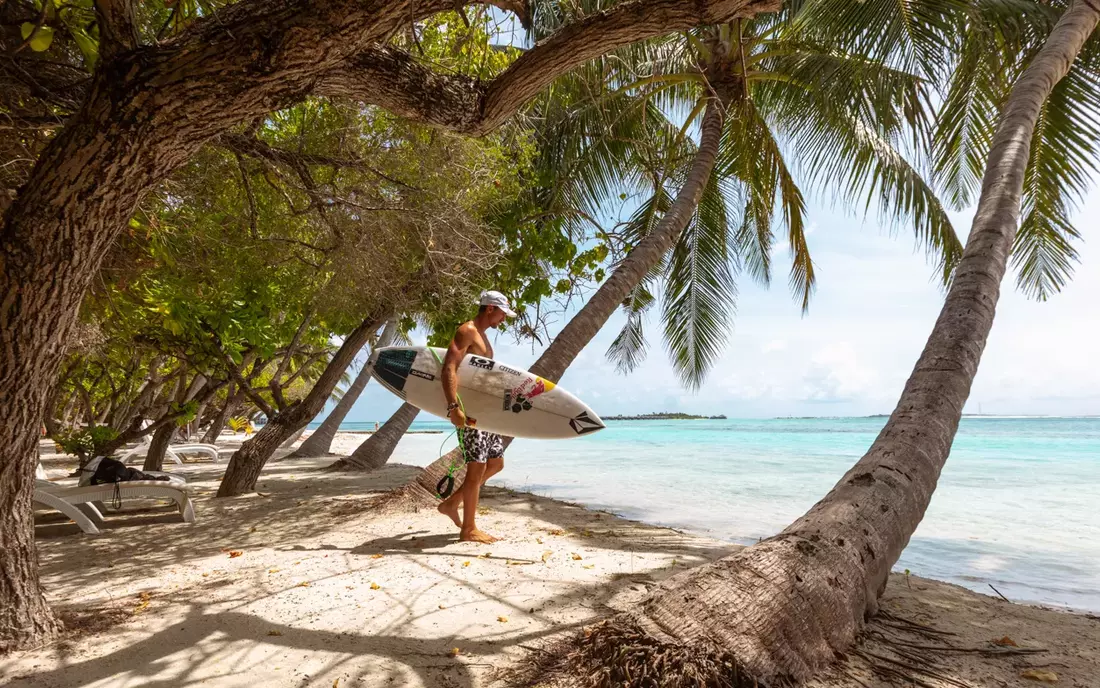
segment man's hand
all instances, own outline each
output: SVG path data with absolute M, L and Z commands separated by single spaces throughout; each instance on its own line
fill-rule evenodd
M 461 408 L 456 407 L 448 413 L 448 418 L 456 428 L 464 428 L 467 424 L 467 420 L 465 414 Z

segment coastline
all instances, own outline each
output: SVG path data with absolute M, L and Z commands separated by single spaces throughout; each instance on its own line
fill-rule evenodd
M 193 462 L 169 469 L 184 474 L 195 491 L 197 524 L 182 524 L 173 510 L 128 507 L 101 537 L 81 536 L 55 512 L 40 512 L 36 532 L 49 601 L 65 615 L 72 629 L 58 645 L 0 659 L 0 682 L 18 686 L 118 686 L 154 682 L 169 686 L 202 681 L 215 686 L 446 686 L 499 686 L 511 669 L 539 653 L 538 648 L 614 611 L 628 608 L 666 577 L 741 549 L 737 545 L 626 519 L 555 499 L 488 486 L 478 524 L 504 541 L 487 546 L 456 542 L 452 526 L 432 509 L 413 514 L 374 513 L 370 506 L 379 493 L 402 484 L 419 469 L 394 463 L 372 474 L 324 473 L 319 470 L 339 456 L 320 459 L 272 460 L 260 479 L 260 493 L 227 500 L 211 499 L 225 463 Z M 944 658 L 946 674 L 976 686 L 1023 685 L 1020 674 L 1030 669 L 1056 671 L 1060 685 L 1089 686 L 1100 658 L 1100 618 L 1085 614 L 1006 602 L 942 582 L 894 574 L 883 599 L 884 611 L 955 634 L 959 642 L 974 646 L 1008 636 L 1021 648 L 1046 648 L 1043 654 L 996 657 L 961 652 Z M 845 688 L 877 684 L 853 653 L 844 664 L 810 684 L 820 688 Z M 44 455 L 46 469 L 56 477 L 73 461 Z M 333 448 L 345 452 L 361 438 L 341 431 Z

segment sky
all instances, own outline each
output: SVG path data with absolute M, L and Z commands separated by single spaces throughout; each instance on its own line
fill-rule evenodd
M 939 313 L 944 295 L 931 264 L 904 228 L 893 235 L 872 216 L 866 218 L 816 201 L 809 206 L 809 243 L 819 282 L 806 316 L 788 290 L 785 272 L 776 271 L 770 289 L 741 278 L 737 310 L 725 352 L 697 393 L 681 387 L 662 344 L 657 307 L 651 310 L 646 330 L 650 351 L 644 363 L 629 376 L 619 375 L 604 354 L 626 319 L 617 313 L 571 366 L 560 383 L 602 415 L 673 411 L 744 418 L 799 416 L 846 416 L 890 413 Z M 1080 260 L 1070 285 L 1046 302 L 1035 302 L 1016 290 L 1013 273 L 1005 279 L 994 325 L 965 412 L 1005 415 L 1100 415 L 1100 248 L 1094 240 L 1100 230 L 1100 192 L 1093 189 L 1074 219 L 1085 240 L 1078 244 Z M 371 383 L 349 414 L 347 421 L 384 421 L 399 405 L 398 398 Z M 497 360 L 526 368 L 536 360 L 543 348 L 528 343 L 518 344 L 510 333 L 490 333 Z M 971 214 L 954 212 L 951 219 L 960 235 L 969 231 Z M 789 264 L 787 245 L 776 245 L 775 264 Z M 413 343 L 425 343 L 420 334 Z

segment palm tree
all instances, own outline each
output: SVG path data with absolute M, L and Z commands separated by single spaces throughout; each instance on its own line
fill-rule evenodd
M 945 463 L 991 327 L 1003 277 L 1015 243 L 1028 177 L 1027 169 L 1044 140 L 1036 135 L 1051 97 L 1100 20 L 1100 8 L 1089 0 L 1074 0 L 1021 73 L 1000 111 L 984 171 L 981 194 L 969 238 L 937 322 L 890 419 L 866 455 L 848 471 L 831 492 L 783 532 L 737 554 L 673 577 L 645 599 L 637 613 L 621 616 L 587 635 L 577 659 L 582 672 L 598 662 L 612 685 L 650 685 L 655 680 L 650 662 L 657 654 L 707 685 L 752 685 L 804 680 L 854 643 L 865 618 L 875 613 L 890 571 L 923 516 Z M 633 652 L 607 654 L 628 636 Z M 1086 69 L 1092 70 L 1095 41 L 1090 47 Z M 657 676 L 658 683 L 669 685 L 667 676 Z
M 397 445 L 403 437 L 419 412 L 418 408 L 406 402 L 382 425 L 380 429 L 372 434 L 350 455 L 333 463 L 329 468 L 333 470 L 358 470 L 369 471 L 376 470 L 387 463 Z
M 737 270 L 742 267 L 762 283 L 769 281 L 774 214 L 780 211 L 792 251 L 791 286 L 805 309 L 813 289 L 814 274 L 804 233 L 804 195 L 785 153 L 794 152 L 794 163 L 813 187 L 833 190 L 852 202 L 877 200 L 883 212 L 895 221 L 909 216 L 923 242 L 938 255 L 945 280 L 950 274 L 962 250 L 937 196 L 901 151 L 908 135 L 921 145 L 929 136 L 923 81 L 886 61 L 829 45 L 782 14 L 771 18 L 738 21 L 620 51 L 603 63 L 588 67 L 574 78 L 598 94 L 592 106 L 544 128 L 557 136 L 547 159 L 568 169 L 561 193 L 575 207 L 597 207 L 620 190 L 609 180 L 616 172 L 638 185 L 649 184 L 649 195 L 619 232 L 628 250 L 611 275 L 565 327 L 530 370 L 555 382 L 621 304 L 628 312 L 628 322 L 609 353 L 627 371 L 642 358 L 641 314 L 654 299 L 649 286 L 664 277 L 664 333 L 674 366 L 686 384 L 698 387 L 722 349 L 731 317 Z M 656 118 L 673 132 L 663 153 L 674 162 L 662 170 L 649 163 L 649 151 L 637 144 Z M 406 496 L 424 498 L 455 459 L 450 453 L 429 466 L 406 491 Z M 685 125 L 671 128 L 662 113 L 687 112 Z M 699 143 L 694 145 L 684 132 L 699 117 Z M 686 148 L 690 153 L 686 167 L 674 164 Z M 608 89 L 602 90 L 607 74 L 615 75 Z M 582 152 L 562 156 L 572 146 Z M 561 88 L 551 95 L 562 100 Z
M 371 369 L 365 363 L 352 383 L 341 396 L 337 404 L 315 432 L 309 436 L 291 456 L 296 457 L 312 457 L 328 455 L 331 444 L 340 425 L 367 385 L 371 376 Z M 386 323 L 376 345 L 380 347 L 390 346 L 397 335 L 397 318 L 392 318 Z

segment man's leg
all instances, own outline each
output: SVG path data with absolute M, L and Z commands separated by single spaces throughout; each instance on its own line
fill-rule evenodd
M 466 467 L 466 476 L 460 490 L 462 505 L 462 524 L 460 532 L 460 540 L 490 543 L 497 540 L 476 528 L 475 522 L 481 486 L 484 482 L 487 463 L 469 463 Z
M 503 469 L 503 464 L 504 460 L 503 457 L 494 457 L 487 460 L 487 467 L 482 482 L 482 486 L 492 477 Z
M 461 512 L 464 501 L 465 490 L 461 487 L 438 505 L 437 510 L 441 513 L 450 517 L 457 527 L 462 528 L 462 521 Z M 485 466 L 484 474 L 480 481 L 482 486 L 494 475 L 500 472 L 503 467 L 503 457 L 488 458 L 487 463 L 478 465 Z M 467 464 L 467 483 L 469 480 L 469 467 L 476 464 Z

